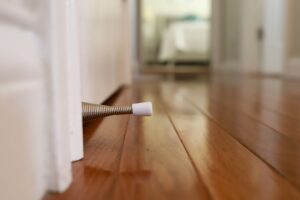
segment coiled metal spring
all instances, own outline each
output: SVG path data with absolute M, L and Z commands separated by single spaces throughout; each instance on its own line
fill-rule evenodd
M 113 115 L 132 114 L 133 110 L 132 111 L 132 106 L 110 106 L 102 105 L 87 103 L 83 102 L 82 105 L 82 114 L 83 122 L 85 122 L 97 119 L 97 118 L 102 117 Z

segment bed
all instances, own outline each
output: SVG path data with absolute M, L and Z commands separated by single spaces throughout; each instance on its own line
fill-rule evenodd
M 171 24 L 165 29 L 163 33 L 158 57 L 159 61 L 184 61 L 191 60 L 196 61 L 207 60 L 209 52 L 209 31 L 208 24 L 204 21 L 178 21 Z
M 147 41 L 148 46 L 147 61 L 150 62 L 191 62 L 201 62 L 209 60 L 210 48 L 210 24 L 208 20 L 196 18 L 189 19 L 191 18 L 184 19 L 183 17 L 173 16 L 158 16 L 155 21 L 155 25 L 154 34 L 151 39 Z

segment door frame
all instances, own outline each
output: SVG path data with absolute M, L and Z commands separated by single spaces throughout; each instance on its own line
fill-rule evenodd
M 131 27 L 133 27 L 132 31 L 134 32 L 136 36 L 135 41 L 136 39 L 136 45 L 135 43 L 134 47 L 136 50 L 136 55 L 134 55 L 134 59 L 136 59 L 132 62 L 136 63 L 134 72 L 143 73 L 157 74 L 155 73 L 161 74 L 168 74 L 168 72 L 166 73 L 165 70 L 155 70 L 155 68 L 152 72 L 152 69 L 148 70 L 147 69 L 145 73 L 145 65 L 143 53 L 143 33 L 142 24 L 143 4 L 143 0 L 131 0 L 134 2 L 136 10 L 135 9 L 136 15 L 136 21 L 130 23 L 135 23 L 137 24 Z M 207 73 L 211 68 L 213 60 L 213 55 L 214 54 L 210 53 L 209 62 L 209 69 L 207 70 L 201 70 L 203 69 L 198 70 L 187 70 L 187 74 L 191 73 L 188 71 L 191 71 L 192 75 L 194 73 Z M 212 51 L 213 45 L 213 39 L 214 38 L 210 37 L 210 43 L 209 50 Z M 174 69 L 174 70 L 170 73 L 175 74 L 177 73 L 181 75 L 182 71 Z M 211 11 L 213 10 L 212 5 L 215 0 L 211 0 Z M 211 19 L 211 21 L 211 26 L 213 23 Z M 211 35 L 212 33 L 212 27 L 211 29 Z
M 259 48 L 259 44 L 257 40 L 257 33 L 258 29 L 259 19 L 255 17 L 254 13 L 258 2 L 246 0 L 241 0 L 239 8 L 241 10 L 238 16 L 240 20 L 239 27 L 239 44 L 238 48 L 240 48 L 239 54 L 237 60 L 230 60 L 226 61 L 222 60 L 221 50 L 223 45 L 222 42 L 222 29 L 224 26 L 222 21 L 224 12 L 223 8 L 226 1 L 222 0 L 212 0 L 212 67 L 213 71 L 218 72 L 229 72 L 246 74 L 253 73 L 258 73 L 261 67 L 258 54 L 255 54 Z M 251 60 L 252 64 L 250 66 L 249 64 Z

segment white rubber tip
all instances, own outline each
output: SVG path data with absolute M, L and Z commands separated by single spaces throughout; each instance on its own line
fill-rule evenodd
M 142 102 L 144 103 L 140 103 L 132 104 L 133 115 L 142 116 L 152 116 L 153 112 L 152 107 L 152 103 L 150 102 Z

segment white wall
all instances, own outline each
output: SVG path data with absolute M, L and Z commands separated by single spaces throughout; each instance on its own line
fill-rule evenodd
M 299 1 L 295 0 L 265 0 L 264 13 L 265 34 L 262 72 L 266 74 L 275 74 L 295 78 L 300 78 L 300 45 L 298 37 L 299 37 L 300 29 L 298 23 L 300 6 Z
M 300 77 L 300 42 L 299 38 L 300 32 L 299 18 L 300 16 L 299 12 L 300 6 L 300 2 L 296 0 L 289 0 L 285 2 L 287 3 L 286 30 L 286 58 L 287 56 L 285 65 L 284 70 L 285 75 L 289 77 L 298 78 Z
M 300 39 L 299 41 L 300 33 L 300 26 L 299 21 L 300 13 L 299 15 L 300 7 L 300 1 L 296 0 L 288 0 L 289 3 L 288 8 L 288 13 L 287 11 L 288 17 L 287 21 L 288 25 L 287 27 L 288 29 L 288 38 L 287 36 L 288 42 L 288 56 L 292 58 L 299 58 L 300 56 Z
M 130 37 L 128 33 L 129 14 L 128 13 L 128 1 L 86 0 L 80 0 L 79 3 L 80 40 L 81 54 L 81 66 L 82 88 L 82 95 L 83 101 L 99 103 L 106 99 L 111 94 L 122 84 L 130 82 L 131 76 L 130 78 L 131 73 L 129 64 L 130 60 L 129 48 L 130 44 Z
M 230 71 L 248 74 L 255 73 L 259 73 L 267 75 L 279 75 L 296 78 L 300 78 L 300 43 L 298 38 L 300 33 L 300 27 L 298 22 L 299 16 L 300 2 L 296 0 L 255 0 L 251 1 L 245 0 L 213 0 L 213 66 L 216 71 Z M 263 27 L 263 39 L 259 40 L 257 32 L 260 27 Z
M 1 159 L 0 174 L 0 199 L 10 199 L 14 200 L 21 199 L 36 199 L 40 197 L 45 190 L 47 184 L 41 176 L 45 174 L 43 168 L 45 163 L 41 159 L 45 152 L 41 145 L 45 144 L 41 135 L 46 136 L 44 135 L 45 127 L 45 98 L 43 76 L 43 69 L 40 61 L 36 55 L 39 55 L 38 45 L 35 37 L 30 30 L 22 29 L 18 25 L 6 23 L 0 20 L 0 42 L 2 46 L 0 49 L 0 117 L 1 124 L 0 129 L 0 155 Z M 15 47 L 10 44 L 17 44 Z M 19 55 L 17 60 L 16 55 Z
M 256 73 L 260 70 L 261 64 L 262 47 L 257 35 L 259 29 L 262 25 L 262 18 L 263 0 L 213 0 L 213 22 L 212 26 L 213 38 L 212 36 L 213 69 L 217 71 L 226 71 L 244 73 Z
M 145 59 L 153 61 L 157 60 L 157 49 L 159 45 L 160 37 L 158 27 L 160 22 L 158 17 L 166 17 L 168 16 L 173 17 L 177 17 L 175 16 L 181 17 L 185 15 L 196 15 L 205 19 L 210 19 L 211 15 L 211 0 L 191 0 L 187 1 L 183 0 L 142 0 L 142 36 L 143 52 Z

